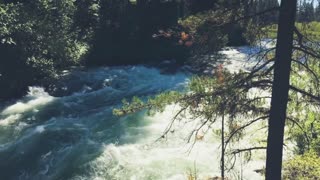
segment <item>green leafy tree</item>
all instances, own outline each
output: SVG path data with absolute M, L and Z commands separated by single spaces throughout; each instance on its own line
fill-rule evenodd
M 37 0 L 33 1 L 25 1 L 10 3 L 0 3 L 0 17 L 1 21 L 0 40 L 0 50 L 3 55 L 0 65 L 1 74 L 0 83 L 9 85 L 7 90 L 2 90 L 0 99 L 21 94 L 26 87 L 40 81 L 50 83 L 50 79 L 58 78 L 57 74 L 62 70 L 74 65 L 79 65 L 87 53 L 90 49 L 90 43 L 92 40 L 94 29 L 98 20 L 97 14 L 99 9 L 97 2 L 93 1 L 85 1 L 77 2 L 70 0 L 57 1 L 43 0 Z M 40 84 L 47 85 L 45 83 Z

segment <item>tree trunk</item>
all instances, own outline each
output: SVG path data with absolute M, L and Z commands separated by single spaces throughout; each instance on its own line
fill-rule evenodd
M 290 78 L 291 62 L 293 42 L 293 36 L 295 19 L 297 3 L 297 0 L 281 0 L 280 13 L 278 25 L 278 30 L 275 61 L 274 78 L 272 90 L 272 94 L 271 107 L 269 121 L 267 153 L 266 172 L 266 180 L 281 180 L 282 157 L 283 153 L 283 148 L 284 130 L 286 117 L 286 113 L 288 98 L 289 84 Z
M 221 168 L 220 166 L 221 170 L 220 168 L 221 172 L 221 179 L 224 180 L 225 178 L 225 158 L 224 160 L 225 154 L 225 143 L 224 130 L 225 124 L 224 113 L 223 111 L 221 122 Z

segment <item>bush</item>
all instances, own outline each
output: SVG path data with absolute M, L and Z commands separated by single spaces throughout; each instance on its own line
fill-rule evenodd
M 320 157 L 314 152 L 307 152 L 306 154 L 300 155 L 295 156 L 294 158 L 286 162 L 285 162 L 283 171 L 283 179 L 292 180 L 315 180 L 320 179 Z
M 2 55 L 0 63 L 0 82 L 1 86 L 0 93 L 0 100 L 22 95 L 27 87 L 36 83 L 39 85 L 47 85 L 42 82 L 51 83 L 48 80 L 56 78 L 60 71 L 65 69 L 71 66 L 80 64 L 86 55 L 90 48 L 90 42 L 93 37 L 93 32 L 97 17 L 96 17 L 99 7 L 96 1 L 82 0 L 81 2 L 70 0 L 53 1 L 47 0 L 36 0 L 32 1 L 26 1 L 11 3 L 0 3 L 0 54 Z

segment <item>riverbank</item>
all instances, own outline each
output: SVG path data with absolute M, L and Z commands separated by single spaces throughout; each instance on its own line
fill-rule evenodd
M 168 59 L 158 60 L 154 62 L 142 63 L 139 65 L 153 68 L 158 68 L 162 74 L 173 74 L 180 71 L 197 75 L 212 75 L 220 64 L 221 64 L 231 72 L 236 72 L 240 70 L 249 70 L 254 65 L 255 61 L 254 55 L 259 52 L 265 50 L 266 46 L 270 47 L 274 40 L 269 39 L 262 41 L 259 45 L 253 46 L 225 47 L 220 51 L 214 54 L 208 55 L 199 55 L 191 57 L 183 63 L 174 59 Z M 29 85 L 30 86 L 39 86 L 44 88 L 50 95 L 61 97 L 62 96 L 69 95 L 76 89 L 82 88 L 75 84 L 73 88 L 66 89 L 64 83 L 69 79 L 75 78 L 73 72 L 90 71 L 101 67 L 97 66 L 73 66 L 68 69 L 63 70 L 59 72 L 56 76 L 56 78 L 36 83 Z M 28 91 L 28 86 L 22 88 L 16 87 L 15 89 L 20 91 L 13 96 L 2 97 L 0 100 L 3 103 L 16 100 L 26 95 Z M 101 66 L 104 67 L 118 67 L 135 66 L 133 65 L 124 65 L 120 66 Z M 3 88 L 1 90 L 6 90 L 10 89 Z M 78 76 L 79 80 L 82 78 Z

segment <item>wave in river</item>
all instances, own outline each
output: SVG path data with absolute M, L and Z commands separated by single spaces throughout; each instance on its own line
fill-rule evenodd
M 120 105 L 122 99 L 137 96 L 143 97 L 156 94 L 165 90 L 176 89 L 183 89 L 188 81 L 189 75 L 179 72 L 172 74 L 161 74 L 158 69 L 141 66 L 126 66 L 124 67 L 109 67 L 85 70 L 75 70 L 71 72 L 65 72 L 64 79 L 54 87 L 56 93 L 62 97 L 52 97 L 40 87 L 30 87 L 28 95 L 14 103 L 3 108 L 0 112 L 0 179 L 28 179 L 32 180 L 53 179 L 84 179 L 155 180 L 160 179 L 183 180 L 188 178 L 192 174 L 196 173 L 199 180 L 219 176 L 220 139 L 212 129 L 209 133 L 190 150 L 190 144 L 186 143 L 186 138 L 197 122 L 187 123 L 188 118 L 183 119 L 177 123 L 167 139 L 156 141 L 161 135 L 172 118 L 178 107 L 174 105 L 167 107 L 165 112 L 152 117 L 147 116 L 142 112 L 122 118 L 114 117 L 111 110 Z M 235 170 L 228 174 L 234 179 L 262 179 L 262 176 L 253 170 L 262 168 L 264 164 L 264 152 L 256 155 L 251 163 L 244 163 L 243 157 L 239 156 L 240 162 Z M 235 49 L 225 54 L 235 55 Z M 248 133 L 249 136 L 254 137 L 258 134 Z M 251 142 L 243 141 L 239 146 Z M 265 131 L 260 135 L 265 137 Z

